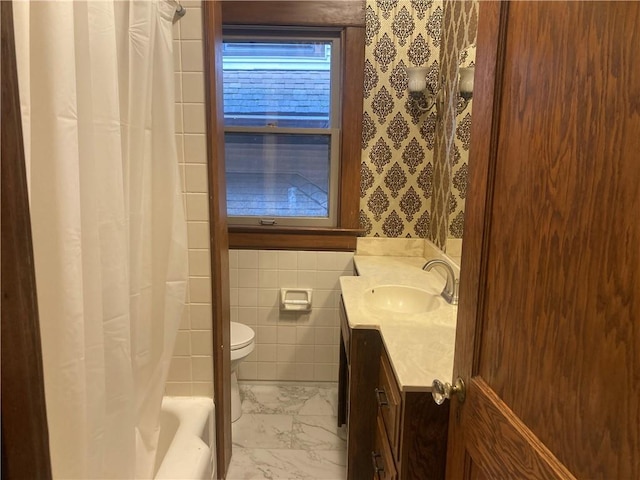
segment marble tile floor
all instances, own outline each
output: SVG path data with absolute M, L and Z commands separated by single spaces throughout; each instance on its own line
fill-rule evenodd
M 227 478 L 229 480 L 251 479 L 298 480 L 342 480 L 346 478 L 346 449 L 345 432 L 336 426 L 337 400 L 337 386 L 333 384 L 315 384 L 311 385 L 293 384 L 246 384 L 240 383 L 243 415 L 232 427 L 233 454 Z

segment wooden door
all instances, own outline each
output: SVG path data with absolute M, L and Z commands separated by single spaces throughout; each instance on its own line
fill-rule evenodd
M 466 383 L 466 402 L 452 401 L 448 458 L 448 478 L 576 478 L 640 479 L 640 48 L 640 2 L 569 2 L 545 2 L 481 3 L 471 160 L 470 196 L 467 205 L 454 376 L 460 376 Z

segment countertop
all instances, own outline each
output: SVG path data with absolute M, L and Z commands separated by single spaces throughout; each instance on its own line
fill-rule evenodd
M 372 255 L 354 255 L 354 262 L 359 276 L 340 278 L 343 299 L 350 327 L 355 328 L 379 329 L 401 391 L 431 391 L 431 386 L 434 379 L 439 379 L 444 382 L 452 382 L 457 311 L 457 307 L 449 304 L 440 296 L 445 280 L 435 269 L 430 272 L 423 271 L 422 267 L 427 261 L 421 257 L 376 256 Z M 429 312 L 413 314 L 403 314 L 371 308 L 363 299 L 363 295 L 367 290 L 379 285 L 405 285 L 420 288 L 436 295 L 440 304 L 436 309 Z

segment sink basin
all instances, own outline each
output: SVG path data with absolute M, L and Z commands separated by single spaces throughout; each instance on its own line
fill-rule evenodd
M 396 285 L 381 285 L 369 289 L 365 291 L 364 298 L 367 305 L 374 309 L 379 309 L 394 312 L 411 314 L 432 311 L 439 307 L 440 303 L 438 296 L 432 294 L 424 290 L 408 286 Z

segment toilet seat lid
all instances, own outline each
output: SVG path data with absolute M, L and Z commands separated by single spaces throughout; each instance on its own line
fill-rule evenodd
M 242 348 L 250 344 L 253 340 L 255 336 L 254 330 L 247 326 L 243 324 L 236 322 L 230 322 L 231 326 L 230 330 L 231 336 L 231 349 L 234 350 Z

